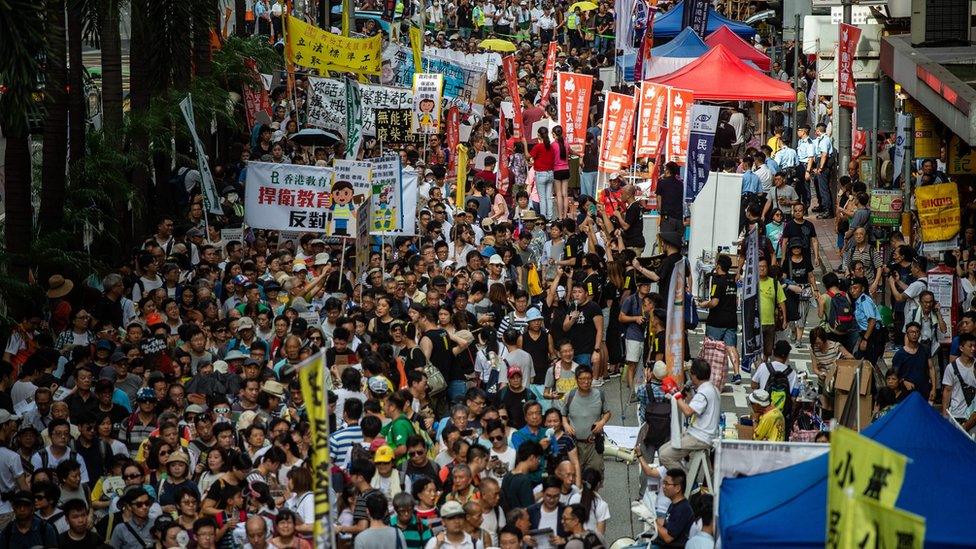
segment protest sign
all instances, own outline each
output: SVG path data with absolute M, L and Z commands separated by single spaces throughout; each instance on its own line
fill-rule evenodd
M 330 518 L 330 500 L 331 460 L 329 454 L 329 418 L 327 398 L 327 392 L 331 387 L 331 378 L 328 367 L 325 363 L 324 350 L 297 365 L 298 377 L 312 436 L 311 444 L 309 450 L 314 488 L 314 520 L 313 533 L 316 539 L 316 546 L 331 546 L 332 532 L 332 522 Z
M 569 148 L 577 154 L 582 154 L 588 123 L 588 118 L 590 106 L 590 99 L 593 82 L 593 76 L 575 73 L 559 72 L 557 76 L 558 118 L 559 125 L 564 129 L 564 138 Z
M 198 164 L 198 168 L 201 178 L 202 193 L 205 211 L 217 215 L 223 215 L 223 211 L 206 155 L 201 141 L 196 130 L 192 102 L 192 98 L 189 94 L 180 103 L 180 109 L 187 124 L 193 141 Z
M 245 223 L 250 227 L 274 230 L 297 231 L 326 233 L 328 222 L 327 210 L 331 202 L 334 172 L 332 168 L 285 164 L 278 164 L 250 161 L 248 166 L 245 190 Z
M 896 227 L 900 225 L 904 202 L 903 198 L 903 194 L 901 190 L 878 189 L 871 189 L 870 212 L 870 219 L 872 224 L 876 226 L 883 226 Z
M 309 94 L 307 124 L 311 126 L 320 127 L 337 131 L 345 138 L 347 137 L 346 116 L 347 95 L 345 81 L 337 79 L 330 79 L 308 76 L 310 87 Z M 413 94 L 411 89 L 387 86 L 359 84 L 361 99 L 363 136 L 376 136 L 374 109 L 411 109 L 413 105 Z
M 837 81 L 838 103 L 843 106 L 852 108 L 856 106 L 856 85 L 853 66 L 857 45 L 861 35 L 861 30 L 853 25 L 842 23 L 839 26 L 838 59 L 837 64 Z
M 603 135 L 599 160 L 599 171 L 607 172 L 617 170 L 630 163 L 630 153 L 633 130 L 632 124 L 635 113 L 635 98 L 631 95 L 608 92 L 606 99 L 606 106 L 603 119 Z
M 412 109 L 406 108 L 404 109 L 374 109 L 373 112 L 375 117 L 374 124 L 376 137 L 382 147 L 419 142 L 418 135 L 410 132 L 410 127 L 412 115 Z
M 369 161 L 357 161 L 337 159 L 334 161 L 335 177 L 336 181 L 343 180 L 352 183 L 354 190 L 354 194 L 362 199 L 370 193 L 370 183 L 372 175 L 372 163 Z
M 759 277 L 758 273 L 759 259 L 759 245 L 757 228 L 753 227 L 747 233 L 745 243 L 745 261 L 743 267 L 743 297 L 742 305 L 743 325 L 742 329 L 744 342 L 743 351 L 743 364 L 747 364 L 757 357 L 762 349 L 762 334 L 759 310 Z
M 242 242 L 244 229 L 242 228 L 226 228 L 220 230 L 220 237 L 225 246 L 230 242 L 234 241 L 238 242 Z
M 515 139 L 531 139 L 534 137 L 525 133 L 527 129 L 523 127 L 523 118 L 518 78 L 515 59 L 512 54 L 503 58 L 503 62 L 502 66 L 504 75 L 512 105 L 513 135 Z
M 253 128 L 257 121 L 257 113 L 264 113 L 270 118 L 272 114 L 271 106 L 268 91 L 264 88 L 261 77 L 257 71 L 255 59 L 245 59 L 244 63 L 251 81 L 244 84 L 242 96 L 248 128 Z
M 443 74 L 419 73 L 414 75 L 413 92 L 414 96 L 413 109 L 413 115 L 411 123 L 411 131 L 415 133 L 433 135 L 439 133 L 442 113 L 441 100 L 442 102 Z
M 668 100 L 668 87 L 664 85 L 643 81 L 638 92 L 640 98 L 639 111 L 637 121 L 636 154 L 637 158 L 649 157 L 656 158 L 659 154 L 661 143 L 661 129 L 665 123 Z
M 409 30 L 409 34 L 414 64 L 414 69 L 416 73 L 422 72 L 422 60 L 423 38 L 421 29 L 417 27 L 411 26 Z
M 363 141 L 363 117 L 362 100 L 359 83 L 352 79 L 347 77 L 345 80 L 346 92 L 346 145 L 345 155 L 346 159 L 356 159 Z
M 384 234 L 389 231 L 396 230 L 401 226 L 403 217 L 402 200 L 402 177 L 400 159 L 399 155 L 393 155 L 372 161 L 372 173 L 371 190 L 368 210 L 369 214 L 369 229 L 371 234 Z
M 690 124 L 689 116 L 694 98 L 693 91 L 669 88 L 668 113 L 668 119 L 667 149 L 666 153 L 668 161 L 672 161 L 680 165 L 685 165 L 687 159 Z
M 446 144 L 449 151 L 456 150 L 457 144 L 461 142 L 460 137 L 460 113 L 458 107 L 452 107 L 447 110 L 446 133 Z M 448 171 L 452 170 L 455 166 L 456 162 L 456 155 L 450 155 L 448 167 Z
M 289 61 L 300 66 L 322 71 L 327 70 L 368 75 L 379 75 L 382 56 L 382 34 L 377 34 L 371 37 L 359 38 L 348 38 L 318 28 L 292 16 L 287 16 L 287 36 Z
M 548 105 L 550 98 L 554 78 L 556 58 L 558 53 L 558 42 L 550 42 L 549 44 L 543 82 L 541 87 L 539 104 L 544 108 Z
M 692 203 L 707 181 L 710 169 L 711 157 L 715 133 L 718 125 L 720 108 L 716 106 L 709 106 L 694 104 L 691 113 L 691 126 L 686 183 L 685 200 Z
M 668 367 L 668 373 L 678 379 L 683 379 L 685 324 L 684 306 L 694 306 L 694 304 L 685 304 L 686 261 L 679 261 L 674 267 L 667 292 L 667 320 L 665 332 L 665 361 Z
M 407 236 L 416 234 L 416 219 L 418 195 L 418 173 L 413 167 L 407 166 L 401 166 L 401 180 L 402 190 L 401 194 L 403 218 L 400 228 L 385 232 L 385 236 Z
M 846 497 L 846 516 L 842 518 L 843 524 L 840 529 L 840 538 L 836 547 L 843 549 L 880 548 L 907 549 L 923 549 L 925 542 L 926 521 L 924 517 L 898 509 L 887 507 L 869 498 L 862 496 Z
M 915 191 L 916 204 L 923 242 L 944 241 L 955 238 L 958 234 L 960 226 L 960 203 L 958 189 L 956 183 L 944 183 L 917 187 Z
M 443 101 L 449 106 L 458 106 L 463 113 L 482 113 L 487 99 L 487 80 L 484 69 L 472 66 L 463 62 L 425 53 L 422 64 L 426 73 L 435 73 L 443 75 Z M 410 48 L 400 46 L 395 48 L 389 48 L 384 54 L 384 65 L 389 62 L 392 75 L 389 83 L 411 88 L 414 75 L 418 73 L 413 62 L 413 54 Z

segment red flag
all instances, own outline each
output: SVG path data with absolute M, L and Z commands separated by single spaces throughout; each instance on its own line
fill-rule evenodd
M 570 150 L 578 154 L 582 154 L 588 123 L 588 117 L 593 80 L 593 76 L 581 74 L 559 72 L 557 76 L 558 122 L 564 131 L 564 137 Z
M 256 122 L 256 114 L 263 111 L 267 113 L 270 118 L 272 114 L 272 110 L 268 93 L 265 89 L 260 75 L 257 70 L 255 60 L 250 58 L 243 60 L 249 74 L 253 79 L 255 89 L 246 84 L 243 88 L 243 97 L 248 128 L 253 128 Z
M 855 26 L 841 23 L 839 27 L 840 36 L 839 43 L 837 76 L 838 104 L 852 108 L 856 105 L 856 84 L 853 73 L 853 63 L 857 47 L 861 34 L 861 30 Z
M 547 58 L 541 92 L 540 105 L 544 108 L 548 105 L 550 98 L 555 72 L 555 66 L 558 50 L 558 43 L 554 41 L 549 43 Z
M 456 154 L 455 152 L 460 141 L 459 131 L 460 119 L 460 110 L 455 106 L 448 109 L 446 124 L 446 140 L 448 149 L 451 153 L 449 157 L 448 173 L 452 173 L 456 166 Z
M 680 165 L 686 165 L 690 130 L 690 113 L 694 98 L 693 91 L 669 88 L 668 114 L 667 118 L 668 126 L 666 157 L 667 161 L 672 161 Z
M 506 122 L 504 113 L 500 111 L 499 116 L 498 143 L 498 191 L 504 196 L 508 197 L 509 175 L 509 170 L 507 165 L 508 157 Z
M 638 49 L 636 56 L 634 72 L 634 82 L 640 82 L 644 80 L 644 63 L 652 59 L 653 33 L 654 17 L 656 13 L 656 0 L 654 0 L 651 6 L 648 6 L 648 12 L 645 32 L 642 37 L 641 45 Z
M 656 157 L 661 149 L 660 130 L 664 125 L 667 112 L 668 98 L 668 87 L 660 84 L 644 81 L 638 90 L 639 98 L 639 109 L 637 121 L 637 130 L 636 153 L 637 157 Z
M 521 102 L 515 59 L 512 54 L 503 58 L 502 64 L 504 77 L 506 81 L 513 105 L 514 116 L 513 121 L 513 134 L 516 139 L 521 139 L 524 137 L 531 138 L 531 136 L 524 135 Z
M 618 170 L 630 163 L 631 142 L 633 134 L 633 121 L 636 109 L 635 97 L 608 91 L 606 99 L 603 122 L 603 136 L 599 161 L 599 171 L 611 171 Z

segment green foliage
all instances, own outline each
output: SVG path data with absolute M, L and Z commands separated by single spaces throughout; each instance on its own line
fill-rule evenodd
M 244 63 L 246 59 L 253 59 L 256 63 L 259 72 L 269 73 L 282 65 L 281 56 L 270 46 L 265 38 L 259 37 L 247 37 L 229 36 L 220 50 L 214 52 L 212 63 L 213 74 L 216 81 L 221 83 L 227 90 L 236 91 L 241 89 L 245 84 L 256 85 L 249 77 L 249 72 Z
M 26 0 L 0 0 L 0 87 L 0 122 L 6 135 L 21 135 L 28 131 L 28 120 L 36 117 L 40 106 L 34 94 L 40 89 L 39 76 L 41 72 L 40 58 L 45 46 L 43 10 L 37 8 L 36 4 Z

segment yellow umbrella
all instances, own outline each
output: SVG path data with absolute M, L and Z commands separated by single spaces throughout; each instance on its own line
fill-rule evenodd
M 486 39 L 479 42 L 479 47 L 490 50 L 500 52 L 512 52 L 516 51 L 517 47 L 515 44 L 509 41 L 500 39 Z
M 595 10 L 599 7 L 593 2 L 584 0 L 584 1 L 577 2 L 571 5 L 569 11 L 571 12 L 578 8 L 582 12 Z

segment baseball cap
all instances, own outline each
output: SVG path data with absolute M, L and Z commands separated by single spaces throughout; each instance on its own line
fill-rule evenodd
M 526 315 L 528 323 L 535 320 L 542 320 L 543 316 L 539 310 L 533 307 L 527 310 Z
M 315 255 L 314 262 L 314 266 L 320 266 L 328 264 L 330 257 L 328 253 L 323 252 Z
M 374 393 L 380 394 L 384 394 L 388 392 L 388 386 L 386 380 L 380 376 L 371 376 L 368 381 L 368 389 Z
M 431 286 L 446 286 L 448 283 L 447 278 L 441 275 L 436 275 L 431 280 Z
M 502 260 L 501 256 L 497 254 L 492 254 L 494 255 L 491 255 L 488 263 L 494 265 L 504 265 L 504 261 Z
M 292 271 L 296 273 L 299 272 L 303 271 L 307 271 L 307 268 L 305 264 L 301 263 L 295 263 L 293 266 Z
M 484 248 L 481 252 L 482 257 L 490 257 L 495 254 L 495 250 L 494 247 L 489 245 Z
M 668 375 L 668 372 L 666 363 L 662 361 L 656 361 L 653 368 L 652 373 L 654 377 L 658 379 L 662 379 Z
M 393 461 L 395 456 L 394 451 L 389 445 L 384 445 L 379 447 L 376 451 L 374 458 L 374 463 L 388 463 Z
M 240 351 L 236 349 L 233 349 L 226 354 L 224 358 L 225 361 L 242 360 L 248 358 L 248 356 L 244 354 Z M 216 369 L 216 362 L 215 367 Z
M 20 419 L 20 416 L 12 414 L 8 411 L 4 409 L 0 409 L 0 425 L 6 424 L 11 421 L 16 421 Z
M 248 329 L 254 329 L 254 322 L 248 317 L 243 317 L 238 320 L 238 331 Z
M 156 394 L 154 389 L 150 387 L 144 387 L 139 389 L 137 393 L 136 400 L 138 402 L 154 402 L 156 399 Z
M 442 505 L 440 512 L 441 519 L 451 518 L 465 515 L 464 509 L 460 503 L 456 501 L 449 501 Z
M 22 504 L 28 504 L 32 506 L 34 505 L 34 498 L 32 492 L 25 490 L 18 490 L 12 497 L 10 501 L 13 505 Z
M 223 374 L 226 374 L 228 370 L 228 365 L 226 361 L 222 360 L 215 360 L 212 365 L 215 372 Z
M 522 371 L 519 367 L 515 366 L 513 366 L 508 368 L 507 374 L 508 378 L 511 378 L 517 375 L 517 376 L 522 377 L 523 375 Z

